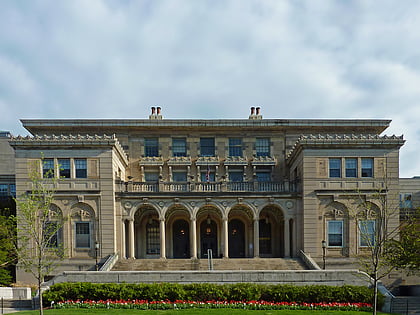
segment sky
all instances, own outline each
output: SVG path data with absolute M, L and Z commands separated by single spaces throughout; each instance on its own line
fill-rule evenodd
M 393 119 L 385 134 L 405 135 L 406 143 L 400 150 L 400 177 L 420 176 L 420 1 L 414 0 L 362 0 L 358 1 L 300 0 L 77 0 L 66 1 L 46 0 L 1 0 L 0 5 L 0 130 L 8 130 L 14 135 L 27 135 L 19 119 L 98 118 L 120 118 L 147 119 L 152 106 L 161 106 L 163 116 L 168 119 L 247 119 L 252 106 L 260 106 L 263 117 L 273 119 L 342 118 Z

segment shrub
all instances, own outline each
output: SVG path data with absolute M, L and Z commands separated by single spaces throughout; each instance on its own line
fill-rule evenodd
M 175 301 L 180 300 L 201 302 L 210 301 L 258 301 L 281 302 L 313 303 L 332 302 L 371 303 L 373 294 L 372 290 L 366 287 L 356 286 L 337 286 L 315 285 L 300 286 L 288 285 L 265 285 L 249 283 L 227 284 L 211 284 L 207 283 L 181 284 L 165 283 L 143 284 L 121 284 L 107 283 L 103 284 L 85 283 L 60 283 L 52 286 L 44 293 L 44 298 L 47 303 L 71 300 L 122 300 Z

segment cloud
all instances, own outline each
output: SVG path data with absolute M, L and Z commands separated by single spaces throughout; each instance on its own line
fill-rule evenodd
M 62 2 L 43 0 L 24 4 L 12 1 L 0 3 L 0 109 L 7 113 L 0 119 L 0 128 L 17 133 L 25 132 L 19 127 L 19 118 L 147 118 L 150 106 L 161 105 L 166 118 L 247 118 L 250 106 L 261 106 L 264 118 L 389 118 L 394 120 L 387 133 L 405 134 L 408 141 L 401 151 L 401 174 L 405 176 L 420 175 L 420 166 L 416 158 L 419 128 L 416 121 L 419 116 L 418 93 L 420 66 L 417 44 L 420 40 L 420 19 L 416 17 L 420 4 L 414 0 L 401 2 L 386 0 L 379 3 L 372 1 L 314 1 L 240 0 L 220 1 L 168 0 L 156 1 L 78 0 Z

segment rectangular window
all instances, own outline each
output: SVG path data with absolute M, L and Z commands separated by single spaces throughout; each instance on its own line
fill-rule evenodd
M 346 177 L 349 178 L 353 178 L 357 177 L 357 158 L 346 158 L 345 161 L 345 167 Z
M 90 223 L 88 222 L 77 222 L 75 225 L 75 234 L 76 248 L 90 248 L 90 238 L 91 240 Z
M 200 138 L 200 155 L 202 156 L 206 156 L 211 157 L 215 156 L 215 139 L 213 138 Z
M 187 154 L 186 139 L 184 138 L 175 138 L 173 139 L 172 140 L 172 148 L 173 156 L 176 157 L 185 157 Z
M 340 178 L 341 176 L 341 159 L 339 158 L 330 158 L 329 161 L 329 177 L 334 178 Z
M 87 160 L 85 159 L 76 159 L 74 160 L 75 166 L 75 174 L 76 178 L 87 178 Z
M 159 173 L 157 172 L 145 172 L 145 181 L 148 182 L 157 182 L 159 178 Z
M 58 247 L 61 240 L 60 233 L 61 235 L 61 229 L 58 228 L 58 223 L 56 222 L 46 222 L 44 228 L 44 238 L 47 244 L 47 247 L 52 248 L 56 248 Z
M 243 171 L 229 171 L 229 181 L 232 182 L 243 182 L 244 180 L 243 175 Z
M 328 221 L 328 246 L 333 247 L 342 247 L 343 245 L 343 221 Z
M 43 160 L 43 166 L 42 164 L 43 170 L 43 177 L 46 178 L 53 178 L 54 176 L 54 159 L 48 158 L 44 159 Z
M 5 197 L 5 196 L 9 196 L 8 185 L 9 184 L 0 184 L 0 196 Z
M 215 173 L 211 171 L 206 171 L 208 172 L 201 172 L 201 181 L 204 182 L 214 182 L 215 180 Z
M 412 199 L 412 193 L 401 193 L 400 196 L 400 208 L 409 209 L 413 208 Z
M 14 197 L 16 198 L 16 185 L 14 184 L 10 184 L 10 194 Z
M 266 157 L 270 156 L 270 139 L 268 138 L 257 138 L 256 141 L 256 156 L 259 157 Z
M 59 174 L 60 178 L 70 178 L 70 159 L 58 159 L 59 169 Z
M 173 182 L 186 182 L 187 180 L 187 173 L 184 171 L 175 171 L 177 172 L 173 172 L 172 176 Z
M 155 255 L 160 254 L 160 236 L 159 221 L 150 219 L 150 221 L 146 226 L 146 250 L 147 254 L 151 255 Z
M 362 158 L 361 163 L 362 164 L 361 175 L 363 177 L 373 177 L 373 158 Z
M 242 157 L 242 139 L 240 138 L 229 138 L 229 156 L 236 157 Z
M 159 156 L 159 148 L 158 139 L 156 138 L 146 138 L 145 141 L 145 156 L 148 157 L 155 157 Z
M 269 171 L 257 171 L 256 174 L 256 178 L 258 182 L 270 182 L 271 180 L 271 172 Z
M 359 221 L 359 243 L 360 247 L 371 247 L 375 245 L 375 228 L 376 230 L 375 224 L 375 220 L 363 220 Z

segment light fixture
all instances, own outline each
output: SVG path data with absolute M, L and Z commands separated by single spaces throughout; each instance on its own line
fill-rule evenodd
M 323 264 L 323 268 L 325 271 L 326 267 L 326 254 L 327 242 L 324 240 L 323 239 L 321 243 L 322 247 L 322 252 Z
M 211 234 L 211 228 L 209 227 L 206 228 L 206 233 L 207 235 Z

